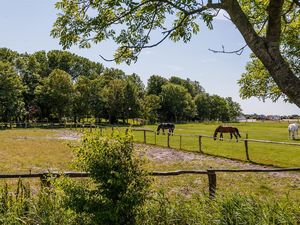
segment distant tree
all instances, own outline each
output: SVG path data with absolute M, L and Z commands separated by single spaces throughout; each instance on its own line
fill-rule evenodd
M 228 115 L 230 120 L 235 120 L 236 117 L 241 115 L 242 111 L 241 107 L 239 103 L 233 101 L 231 97 L 226 97 L 225 99 L 227 103 Z
M 230 120 L 230 116 L 228 110 L 228 106 L 227 101 L 223 98 L 217 95 L 213 95 L 209 97 L 210 119 L 211 120 L 215 120 L 228 121 Z
M 41 78 L 40 74 L 42 74 L 43 73 L 38 62 L 34 56 L 29 54 L 20 54 L 18 58 L 15 61 L 15 69 L 18 73 L 22 80 L 23 86 L 24 84 L 25 89 L 23 93 L 24 98 L 25 108 L 27 112 L 27 120 L 31 119 L 37 116 L 38 115 L 38 111 L 37 109 L 35 91 L 36 87 L 40 84 L 41 80 Z
M 116 79 L 112 80 L 111 80 L 105 88 L 104 92 L 104 96 L 106 100 L 106 106 L 108 114 L 108 118 L 110 123 L 113 124 L 117 122 L 118 118 L 125 118 L 124 116 L 125 110 L 127 111 L 125 104 L 125 99 L 124 92 L 125 86 L 126 84 L 124 80 Z
M 138 94 L 139 98 L 143 98 L 145 93 L 145 86 L 139 75 L 135 73 L 130 74 L 132 75 L 127 75 L 126 79 L 129 80 L 135 84 L 138 90 Z
M 169 82 L 180 85 L 186 88 L 191 95 L 193 97 L 197 96 L 196 95 L 204 92 L 204 88 L 196 81 L 191 81 L 188 77 L 186 80 L 179 77 L 173 76 L 169 79 Z
M 142 91 L 140 86 L 137 85 L 139 84 L 134 82 L 136 81 L 131 78 L 133 77 L 127 77 L 125 81 L 124 94 L 124 109 L 125 111 L 123 113 L 123 122 L 125 119 L 134 118 L 138 118 L 141 114 L 141 108 L 142 110 L 141 103 L 141 99 L 139 98 L 141 94 L 140 92 Z
M 161 104 L 160 115 L 163 120 L 169 121 L 173 121 L 177 122 L 178 120 L 185 119 L 188 117 L 193 117 L 195 114 L 195 106 L 191 96 L 188 92 L 187 89 L 182 86 L 174 84 L 169 83 L 162 86 L 162 90 L 160 96 L 161 100 Z
M 158 75 L 153 75 L 148 79 L 147 86 L 147 93 L 148 95 L 153 94 L 158 96 L 161 92 L 162 90 L 162 86 L 166 84 L 168 81 L 167 79 Z
M 104 69 L 103 65 L 102 64 L 93 62 L 89 60 L 88 59 L 77 55 L 66 51 L 52 50 L 47 53 L 48 62 L 50 71 L 54 70 L 55 69 L 60 69 L 70 74 L 73 80 L 77 78 L 78 76 L 82 75 L 90 77 L 96 75 L 94 74 L 99 74 L 103 73 Z
M 69 116 L 72 108 L 72 104 L 74 91 L 71 75 L 59 69 L 56 69 L 51 72 L 49 76 L 43 79 L 41 85 L 37 86 L 35 93 L 37 96 L 37 102 L 40 107 L 44 117 L 52 118 L 50 119 L 57 118 L 60 120 L 65 116 Z
M 0 48 L 0 61 L 4 62 L 8 62 L 12 64 L 10 65 L 14 65 L 15 61 L 19 56 L 19 53 L 10 49 L 6 48 Z
M 196 118 L 202 121 L 210 119 L 210 97 L 208 93 L 202 93 L 195 96 L 194 100 L 196 107 L 197 113 Z
M 123 71 L 119 69 L 110 68 L 106 68 L 103 72 L 102 75 L 105 81 L 105 84 L 107 84 L 112 80 L 118 79 L 121 80 L 125 79 L 125 75 L 124 71 Z
M 93 97 L 92 89 L 93 87 L 92 80 L 85 76 L 78 76 L 77 81 L 74 86 L 74 91 L 73 108 L 72 106 L 73 112 L 74 122 L 77 122 L 77 119 L 79 119 L 85 116 L 93 114 L 92 113 L 92 106 L 91 101 Z
M 143 108 L 143 112 L 144 118 L 148 120 L 150 123 L 154 123 L 158 121 L 159 112 L 160 106 L 161 108 L 160 101 L 160 97 L 156 95 L 152 95 L 146 95 L 143 102 L 142 106 Z
M 24 106 L 23 95 L 24 87 L 20 78 L 15 71 L 10 63 L 6 62 L 0 61 L 0 114 L 3 121 L 7 122 L 24 116 L 25 112 Z

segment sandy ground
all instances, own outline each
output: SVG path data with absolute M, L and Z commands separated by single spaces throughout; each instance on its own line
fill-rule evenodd
M 260 165 L 234 160 L 224 158 L 216 157 L 198 153 L 188 152 L 165 148 L 149 145 L 137 144 L 136 146 L 143 149 L 148 159 L 159 162 L 164 162 L 164 163 L 180 161 L 180 162 L 199 161 L 214 161 L 217 165 L 223 165 L 217 168 L 219 169 L 227 169 L 228 166 L 241 169 L 273 169 L 277 167 Z M 284 172 L 273 172 L 268 174 L 273 176 L 280 177 L 292 178 L 296 179 L 300 182 L 300 173 Z

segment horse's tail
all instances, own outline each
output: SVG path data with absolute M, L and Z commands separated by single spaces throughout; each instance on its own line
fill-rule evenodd
M 235 128 L 235 130 L 238 136 L 241 138 L 241 136 L 239 132 L 238 128 Z

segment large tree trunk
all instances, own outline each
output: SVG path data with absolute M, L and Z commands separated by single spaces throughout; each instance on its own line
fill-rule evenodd
M 280 22 L 282 10 L 283 0 L 270 0 L 269 9 L 268 14 L 269 12 L 268 24 L 266 37 L 261 37 L 256 33 L 248 19 L 242 10 L 237 0 L 223 0 L 222 3 L 225 9 L 230 16 L 232 21 L 236 26 L 253 52 L 261 61 L 269 72 L 271 76 L 282 92 L 289 97 L 289 99 L 299 107 L 300 107 L 300 79 L 294 74 L 289 65 L 282 56 L 279 49 L 280 45 L 281 24 Z

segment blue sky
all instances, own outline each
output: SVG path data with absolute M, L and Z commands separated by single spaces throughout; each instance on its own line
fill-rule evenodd
M 209 94 L 217 94 L 223 97 L 232 97 L 234 101 L 239 102 L 242 108 L 244 113 L 271 114 L 285 115 L 296 114 L 300 114 L 300 110 L 297 106 L 282 102 L 272 103 L 268 101 L 264 103 L 254 98 L 243 100 L 239 97 L 239 88 L 237 81 L 245 70 L 246 63 L 249 59 L 250 50 L 247 48 L 241 56 L 230 54 L 216 54 L 208 51 L 209 48 L 216 49 L 221 49 L 222 44 L 228 50 L 237 50 L 245 44 L 243 39 L 235 27 L 227 20 L 221 16 L 214 23 L 214 28 L 211 32 L 202 24 L 198 35 L 194 36 L 191 41 L 187 44 L 180 42 L 175 43 L 168 40 L 157 47 L 151 49 L 147 49 L 141 53 L 139 59 L 136 63 L 129 66 L 125 64 L 116 65 L 115 63 L 103 61 L 99 56 L 100 54 L 110 59 L 116 46 L 109 42 L 95 46 L 89 49 L 80 49 L 74 46 L 69 51 L 98 62 L 102 63 L 107 67 L 121 68 L 126 74 L 137 73 L 146 84 L 148 78 L 153 74 L 160 75 L 167 78 L 171 76 L 177 76 L 199 81 L 200 83 Z M 1 0 L 0 17 L 0 47 L 6 47 L 19 52 L 26 52 L 31 53 L 41 50 L 45 50 L 62 49 L 59 44 L 59 40 L 50 37 L 50 31 L 55 20 L 57 12 L 54 7 L 55 1 L 45 0 Z

